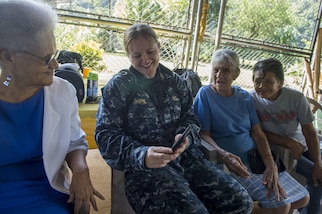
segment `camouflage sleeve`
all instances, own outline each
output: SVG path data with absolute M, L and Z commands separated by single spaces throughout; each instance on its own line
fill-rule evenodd
M 109 81 L 102 91 L 102 97 L 99 104 L 96 120 L 95 139 L 102 156 L 110 167 L 120 170 L 125 170 L 131 168 L 131 170 L 148 170 L 145 166 L 144 161 L 146 152 L 148 147 L 141 144 L 129 136 L 126 135 L 126 128 L 124 122 L 124 110 L 126 106 L 126 98 L 128 94 L 128 86 L 130 85 L 128 81 L 120 81 L 121 78 L 116 76 Z
M 199 130 L 199 122 L 197 117 L 194 113 L 193 108 L 193 97 L 188 87 L 186 82 L 176 74 L 174 74 L 174 80 L 175 83 L 173 87 L 176 87 L 175 91 L 176 91 L 179 97 L 181 104 L 181 116 L 179 121 L 177 124 L 177 128 L 176 133 L 182 133 L 187 126 L 194 123 L 192 135 L 189 138 L 190 145 L 192 143 L 199 143 L 200 139 L 198 134 Z

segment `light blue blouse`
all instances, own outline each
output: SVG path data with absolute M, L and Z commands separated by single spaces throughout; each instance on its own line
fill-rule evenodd
M 244 163 L 248 163 L 247 157 L 247 153 L 250 149 L 255 147 L 255 144 L 251 136 L 251 130 L 252 126 L 258 124 L 259 122 L 252 98 L 248 92 L 237 86 L 233 86 L 233 95 L 229 97 L 223 97 L 213 91 L 210 85 L 206 86 L 203 86 L 199 91 L 194 101 L 194 110 L 199 119 L 201 127 L 201 130 L 210 131 L 212 137 L 219 146 L 227 151 L 237 155 L 241 158 Z

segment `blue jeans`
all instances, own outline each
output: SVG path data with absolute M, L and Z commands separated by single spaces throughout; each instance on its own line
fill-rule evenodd
M 308 205 L 300 210 L 300 214 L 320 214 L 320 204 L 322 196 L 322 188 L 320 185 L 316 187 L 314 186 L 312 176 L 313 163 L 309 155 L 308 151 L 307 151 L 303 153 L 301 157 L 298 161 L 296 171 L 299 174 L 305 177 L 307 181 L 307 185 L 306 187 L 310 194 L 310 200 Z M 320 150 L 321 151 L 321 155 L 322 155 L 322 151 Z

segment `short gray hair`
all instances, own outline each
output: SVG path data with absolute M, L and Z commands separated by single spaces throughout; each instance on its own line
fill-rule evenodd
M 212 67 L 213 67 L 217 65 L 225 63 L 226 64 L 230 66 L 230 70 L 231 69 L 239 75 L 240 70 L 240 66 L 239 57 L 235 51 L 228 49 L 219 49 L 215 51 L 214 51 L 212 56 L 211 63 Z
M 28 0 L 0 0 L 0 49 L 4 48 L 14 50 L 26 50 L 30 49 L 37 48 L 38 43 L 42 36 L 46 33 L 53 33 L 57 22 L 58 22 L 58 17 L 55 11 L 48 5 L 44 3 Z

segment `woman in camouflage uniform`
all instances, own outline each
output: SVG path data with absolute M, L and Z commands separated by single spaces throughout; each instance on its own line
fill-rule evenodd
M 130 70 L 122 70 L 111 79 L 104 88 L 97 115 L 97 124 L 95 132 L 96 141 L 103 157 L 111 167 L 125 172 L 126 195 L 130 204 L 137 213 L 226 213 L 250 213 L 252 206 L 252 200 L 245 189 L 237 182 L 206 159 L 198 147 L 200 140 L 198 136 L 199 123 L 193 112 L 192 96 L 184 80 L 159 63 L 160 51 L 160 45 L 153 29 L 147 25 L 141 24 L 134 24 L 125 32 L 124 43 L 131 65 Z M 185 128 L 190 124 L 194 126 L 192 134 L 188 136 L 178 149 L 174 151 L 171 148 L 172 144 L 179 139 Z

